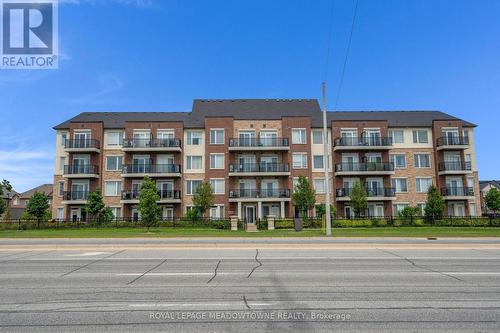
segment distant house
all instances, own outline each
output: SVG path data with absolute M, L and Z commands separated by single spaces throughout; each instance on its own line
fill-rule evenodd
M 488 213 L 488 211 L 485 205 L 485 199 L 484 201 L 485 196 L 492 187 L 496 188 L 500 191 L 500 180 L 488 180 L 486 181 L 479 181 L 481 203 L 481 205 L 483 209 L 483 212 Z
M 11 211 L 12 214 L 12 205 L 16 197 L 17 199 L 18 195 L 20 194 L 13 190 L 12 191 L 8 191 L 4 189 L 2 195 L 0 195 L 0 200 L 4 200 Z
M 49 205 L 51 205 L 53 190 L 53 184 L 44 184 L 29 190 L 22 193 L 16 193 L 12 194 L 10 202 L 11 216 L 14 220 L 15 219 L 21 218 L 23 214 L 30 199 L 35 192 L 42 193 L 46 194 L 49 198 Z

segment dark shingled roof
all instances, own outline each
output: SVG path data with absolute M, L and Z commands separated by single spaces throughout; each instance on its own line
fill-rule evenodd
M 53 190 L 53 184 L 44 184 L 39 186 L 38 186 L 22 193 L 20 193 L 20 198 L 27 199 L 31 198 L 31 197 L 35 192 L 42 193 L 43 193 L 49 196 L 52 196 Z
M 322 114 L 317 99 L 236 99 L 212 100 L 194 99 L 192 112 L 84 112 L 54 127 L 54 129 L 68 129 L 71 122 L 103 122 L 104 128 L 124 128 L 126 122 L 134 122 L 149 121 L 153 122 L 182 121 L 185 128 L 203 128 L 205 117 L 230 117 L 241 120 L 272 120 L 284 117 L 298 117 L 311 116 L 312 127 L 322 127 Z M 390 127 L 431 127 L 433 120 L 461 120 L 457 118 L 439 111 L 336 111 L 327 113 L 328 125 L 333 121 L 347 120 L 352 121 L 387 120 Z M 465 121 L 465 126 L 476 126 L 473 124 Z
M 500 180 L 493 180 L 481 181 L 481 180 L 479 181 L 480 191 L 482 191 L 489 185 L 495 186 L 496 188 L 500 189 Z

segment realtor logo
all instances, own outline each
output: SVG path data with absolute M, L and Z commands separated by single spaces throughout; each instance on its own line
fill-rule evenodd
M 0 34 L 2 41 L 0 44 L 0 68 L 5 69 L 56 69 L 58 64 L 57 5 L 57 0 L 0 0 Z

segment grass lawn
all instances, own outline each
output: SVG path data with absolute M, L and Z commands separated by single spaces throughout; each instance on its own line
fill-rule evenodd
M 237 231 L 210 229 L 176 228 L 154 228 L 148 233 L 143 228 L 83 228 L 79 229 L 26 230 L 28 231 L 6 230 L 0 231 L 0 238 L 118 238 L 141 237 L 311 237 L 324 236 L 323 231 L 318 229 L 306 229 L 300 232 L 296 232 L 293 230 L 285 229 L 270 231 L 262 231 L 255 233 L 248 233 L 244 231 Z M 332 231 L 334 237 L 447 237 L 500 237 L 500 228 L 466 227 L 388 227 L 384 228 L 339 228 Z

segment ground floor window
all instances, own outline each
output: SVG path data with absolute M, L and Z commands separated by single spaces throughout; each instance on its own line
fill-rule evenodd
M 262 214 L 264 218 L 268 216 L 280 217 L 280 205 L 278 204 L 265 204 L 262 206 L 263 212 L 263 214 Z
M 448 215 L 451 216 L 462 217 L 466 215 L 465 212 L 465 206 L 463 202 L 449 202 L 448 205 Z
M 384 217 L 384 205 L 382 204 L 377 204 L 373 203 L 375 204 L 369 204 L 368 207 L 368 216 L 373 217 Z
M 472 216 L 477 216 L 476 205 L 475 203 L 470 203 L 469 206 L 469 215 Z
M 174 217 L 174 208 L 172 207 L 164 207 L 163 210 L 163 219 L 170 220 L 172 220 Z
M 398 203 L 393 205 L 393 214 L 394 216 L 398 216 L 404 208 L 408 207 L 409 206 L 408 203 Z
M 216 205 L 210 208 L 210 218 L 213 219 L 219 219 L 224 218 L 224 205 Z
M 117 219 L 121 217 L 121 208 L 119 207 L 112 207 L 110 208 L 112 212 L 114 218 Z
M 64 208 L 57 208 L 57 219 L 59 220 L 63 220 L 64 218 Z

